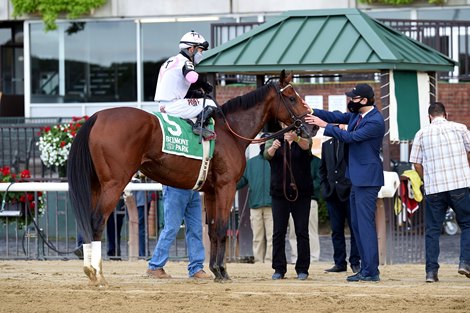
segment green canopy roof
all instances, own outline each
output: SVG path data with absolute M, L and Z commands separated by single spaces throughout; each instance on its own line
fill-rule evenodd
M 296 72 L 361 71 L 374 71 L 388 69 L 423 71 L 452 71 L 457 62 L 433 49 L 398 32 L 373 19 L 358 9 L 333 9 L 331 10 L 314 10 L 288 11 L 236 38 L 205 53 L 205 58 L 198 66 L 198 72 L 253 73 L 278 73 L 283 69 L 292 70 Z

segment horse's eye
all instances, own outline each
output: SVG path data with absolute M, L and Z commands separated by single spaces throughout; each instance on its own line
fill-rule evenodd
M 290 101 L 295 102 L 295 98 L 296 97 L 293 96 L 289 97 Z

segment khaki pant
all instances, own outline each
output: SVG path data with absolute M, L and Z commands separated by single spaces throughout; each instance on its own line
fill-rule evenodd
M 272 207 L 261 207 L 254 209 L 250 209 L 250 218 L 251 226 L 253 234 L 253 251 L 255 262 L 260 262 L 271 261 L 272 257 L 272 246 L 273 228 Z
M 319 261 L 320 257 L 320 246 L 318 228 L 318 204 L 316 200 L 311 200 L 310 214 L 309 219 L 309 243 L 310 249 L 311 261 Z M 291 247 L 291 264 L 296 263 L 297 257 L 297 240 L 296 238 L 294 224 L 292 216 L 290 216 L 289 221 L 289 243 Z

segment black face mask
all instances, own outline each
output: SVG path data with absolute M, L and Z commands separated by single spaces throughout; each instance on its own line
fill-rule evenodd
M 360 102 L 354 102 L 351 100 L 350 100 L 347 105 L 348 110 L 353 113 L 358 113 L 360 108 L 363 106 Z

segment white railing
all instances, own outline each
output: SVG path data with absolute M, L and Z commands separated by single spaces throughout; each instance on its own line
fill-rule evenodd
M 0 183 L 0 192 L 8 191 L 11 192 L 23 192 L 28 191 L 32 192 L 43 191 L 61 191 L 63 192 L 68 191 L 68 183 L 42 182 L 23 182 L 19 183 Z M 130 183 L 125 187 L 125 191 L 161 191 L 163 186 L 159 183 Z

